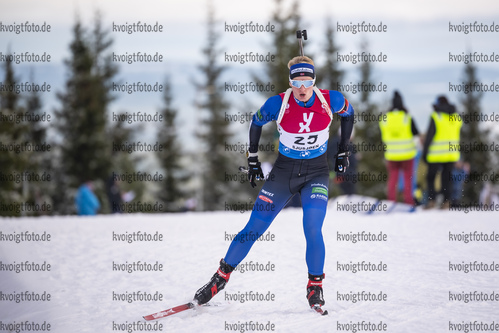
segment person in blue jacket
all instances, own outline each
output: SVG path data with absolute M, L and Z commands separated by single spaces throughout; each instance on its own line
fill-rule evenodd
M 258 146 L 263 126 L 272 120 L 276 122 L 279 135 L 279 153 L 274 165 L 257 197 L 249 221 L 232 242 L 225 256 L 220 262 L 220 266 L 209 282 L 195 293 L 194 301 L 200 304 L 204 304 L 225 287 L 233 270 L 247 255 L 257 238 L 263 235 L 274 219 L 292 196 L 297 193 L 301 196 L 303 211 L 303 223 L 306 242 L 306 261 L 308 269 L 307 299 L 311 307 L 319 307 L 325 304 L 322 287 L 324 275 L 325 246 L 322 234 L 322 227 L 326 212 L 328 196 L 329 172 L 326 150 L 328 145 L 329 128 L 335 112 L 341 117 L 341 138 L 335 162 L 335 172 L 344 172 L 348 166 L 348 146 L 353 124 L 354 110 L 345 97 L 338 91 L 317 89 L 315 85 L 316 75 L 313 60 L 305 56 L 297 56 L 288 62 L 290 90 L 269 98 L 252 118 L 249 134 L 248 173 L 250 184 L 255 187 L 255 181 L 264 177 L 258 157 Z
M 78 215 L 96 215 L 100 207 L 100 203 L 97 197 L 93 191 L 93 184 L 91 181 L 87 181 L 79 187 L 75 200 Z

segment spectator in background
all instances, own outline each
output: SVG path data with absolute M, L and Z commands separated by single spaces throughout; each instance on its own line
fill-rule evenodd
M 420 135 L 414 121 L 403 104 L 402 98 L 399 92 L 395 90 L 392 102 L 392 107 L 380 121 L 379 124 L 383 143 L 387 146 L 384 154 L 387 164 L 388 173 L 387 196 L 388 200 L 396 201 L 397 193 L 397 186 L 399 175 L 399 169 L 403 172 L 404 185 L 403 192 L 404 202 L 411 205 L 414 205 L 412 180 L 414 176 L 414 159 L 417 154 L 417 148 L 413 137 Z
M 427 182 L 428 190 L 428 202 L 426 206 L 427 209 L 435 207 L 436 203 L 435 179 L 438 171 L 442 170 L 441 176 L 443 199 L 440 209 L 448 209 L 451 203 L 452 183 L 451 175 L 454 165 L 460 158 L 459 143 L 462 124 L 460 117 L 457 117 L 455 106 L 450 104 L 445 96 L 440 95 L 433 106 L 434 111 L 431 115 L 429 127 L 427 132 L 423 150 L 423 158 L 428 164 Z
M 111 175 L 108 179 L 106 185 L 106 190 L 112 213 L 122 213 L 122 203 L 123 203 L 121 190 L 118 184 L 116 178 L 115 180 L 114 175 Z
M 421 144 L 417 145 L 417 153 L 414 159 L 413 167 L 413 171 L 412 190 L 411 188 L 416 205 L 420 205 L 420 203 L 416 202 L 416 192 L 418 188 L 417 179 L 417 172 L 419 167 L 419 163 L 421 159 L 422 152 L 421 151 Z M 399 176 L 397 188 L 398 188 L 398 191 L 403 193 L 405 187 L 404 184 L 404 177 L 403 172 L 399 172 Z
M 499 185 L 492 185 L 492 183 L 490 182 L 486 182 L 484 186 L 480 193 L 480 203 L 488 206 L 491 207 L 491 205 L 495 205 L 499 204 Z
M 94 186 L 92 181 L 87 181 L 79 187 L 75 200 L 78 215 L 96 215 L 100 207 L 100 203 L 97 197 L 93 192 Z
M 463 187 L 466 180 L 469 176 L 470 172 L 470 167 L 469 163 L 459 160 L 455 164 L 453 169 L 451 173 L 452 180 L 452 184 L 451 205 L 458 205 L 463 194 Z

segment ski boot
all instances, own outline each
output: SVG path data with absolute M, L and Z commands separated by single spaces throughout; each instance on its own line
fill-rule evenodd
M 194 300 L 200 305 L 204 304 L 210 301 L 212 297 L 216 295 L 220 291 L 224 288 L 229 279 L 231 272 L 236 268 L 229 265 L 222 259 L 221 259 L 219 268 L 213 276 L 210 281 L 198 290 L 195 292 Z
M 317 309 L 320 309 L 325 303 L 323 296 L 322 281 L 325 277 L 325 274 L 319 275 L 311 275 L 309 272 L 309 281 L 307 287 L 307 297 L 310 307 L 317 311 Z

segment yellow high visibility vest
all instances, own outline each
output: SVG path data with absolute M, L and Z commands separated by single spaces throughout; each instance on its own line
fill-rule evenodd
M 428 163 L 436 163 L 455 162 L 460 159 L 460 148 L 459 144 L 460 136 L 460 130 L 462 126 L 462 120 L 458 117 L 451 117 L 449 114 L 440 112 L 433 112 L 431 117 L 433 118 L 436 128 L 436 132 L 429 147 L 427 158 Z
M 380 121 L 379 125 L 381 130 L 382 140 L 386 146 L 386 150 L 384 153 L 385 159 L 389 161 L 403 161 L 412 159 L 416 156 L 417 152 L 415 144 L 413 140 L 413 136 L 411 128 L 411 116 L 403 111 L 391 111 L 386 113 L 386 118 Z

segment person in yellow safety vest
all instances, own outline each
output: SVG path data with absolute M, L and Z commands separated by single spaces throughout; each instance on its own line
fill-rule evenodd
M 414 205 L 412 186 L 414 159 L 417 153 L 417 148 L 414 140 L 414 136 L 418 136 L 419 132 L 414 121 L 405 107 L 399 92 L 395 90 L 392 102 L 392 107 L 382 118 L 379 123 L 383 143 L 387 146 L 384 155 L 387 162 L 388 175 L 387 192 L 387 198 L 392 201 L 396 201 L 397 187 L 399 176 L 399 170 L 403 171 L 404 186 L 403 197 L 406 204 Z
M 436 193 L 434 184 L 437 173 L 442 168 L 441 181 L 441 187 L 444 199 L 441 208 L 444 209 L 450 207 L 452 186 L 451 181 L 451 173 L 454 165 L 460 158 L 460 154 L 459 143 L 462 124 L 461 118 L 457 116 L 455 106 L 450 104 L 445 96 L 442 95 L 437 97 L 436 103 L 433 106 L 434 111 L 431 115 L 429 127 L 427 132 L 423 150 L 423 159 L 428 163 L 428 172 L 426 177 L 428 188 L 428 202 L 425 208 L 433 208 L 435 205 Z

